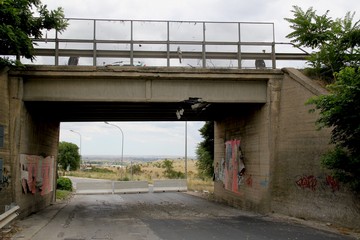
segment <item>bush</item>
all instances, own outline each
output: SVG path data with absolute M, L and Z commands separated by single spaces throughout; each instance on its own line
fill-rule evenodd
M 85 171 L 89 172 L 104 173 L 113 173 L 115 172 L 109 169 L 105 168 L 92 167 L 92 168 Z
M 69 178 L 59 177 L 61 178 L 57 179 L 57 189 L 61 190 L 72 191 L 72 182 Z

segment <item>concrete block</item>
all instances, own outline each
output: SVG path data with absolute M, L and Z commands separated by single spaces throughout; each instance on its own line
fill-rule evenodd
M 153 191 L 156 192 L 176 191 L 179 192 L 187 191 L 187 180 L 185 179 L 171 179 L 167 180 L 154 180 L 154 184 Z
M 149 188 L 148 183 L 147 181 L 115 181 L 114 184 L 114 193 L 145 193 L 149 192 Z
M 112 194 L 113 192 L 113 182 L 109 182 L 80 182 L 76 184 L 76 194 Z

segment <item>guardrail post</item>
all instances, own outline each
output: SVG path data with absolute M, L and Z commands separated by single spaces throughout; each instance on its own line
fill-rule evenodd
M 275 46 L 275 42 L 273 42 L 272 45 L 272 51 L 271 55 L 272 61 L 272 68 L 275 69 L 276 69 L 276 59 Z
M 131 34 L 130 45 L 130 65 L 133 66 L 134 51 L 133 46 L 133 22 L 132 20 L 130 21 L 131 25 L 130 29 L 131 31 L 130 36 Z
M 58 32 L 56 29 L 55 36 L 55 66 L 58 66 L 59 64 L 59 45 L 58 36 Z
M 242 24 L 238 23 L 238 34 L 239 40 L 237 48 L 238 54 L 238 68 L 240 69 L 242 68 L 241 49 L 241 25 Z
M 202 64 L 203 66 L 201 67 L 206 68 L 206 25 L 204 21 L 203 23 L 203 36 L 202 51 Z
M 167 23 L 167 67 L 170 67 L 170 27 L 169 23 L 170 24 L 168 20 Z
M 94 19 L 93 26 L 93 66 L 96 66 L 97 64 L 97 50 L 96 35 L 96 19 Z

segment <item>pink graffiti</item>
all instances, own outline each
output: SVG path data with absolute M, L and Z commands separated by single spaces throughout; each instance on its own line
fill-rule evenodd
M 299 179 L 295 182 L 297 186 L 298 186 L 303 189 L 309 188 L 310 189 L 315 192 L 317 184 L 317 180 L 315 176 L 311 175 L 309 176 L 304 176 Z
M 326 183 L 332 190 L 332 192 L 339 191 L 340 187 L 339 183 L 331 176 L 326 176 Z

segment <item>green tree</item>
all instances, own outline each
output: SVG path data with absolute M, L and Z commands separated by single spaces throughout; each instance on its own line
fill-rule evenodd
M 300 47 L 308 47 L 315 51 L 308 58 L 310 65 L 314 68 L 316 73 L 331 80 L 333 79 L 333 74 L 340 71 L 345 65 L 355 67 L 359 66 L 360 60 L 360 20 L 354 22 L 355 13 L 348 12 L 343 19 L 339 18 L 334 20 L 328 16 L 329 11 L 322 15 L 317 15 L 315 10 L 311 8 L 304 12 L 300 7 L 294 5 L 292 12 L 294 14 L 294 18 L 284 18 L 291 24 L 290 26 L 294 31 L 287 35 L 287 38 L 293 39 L 290 41 Z
M 0 0 L 0 55 L 12 55 L 17 56 L 17 61 L 9 60 L 9 58 L 0 57 L 0 66 L 9 66 L 21 63 L 19 61 L 20 56 L 33 60 L 34 60 L 34 54 L 33 39 L 39 39 L 43 35 L 42 30 L 47 29 L 45 30 L 55 29 L 60 32 L 64 30 L 68 25 L 67 20 L 64 19 L 64 13 L 62 8 L 60 7 L 55 10 L 49 11 L 46 5 L 42 5 L 40 0 Z M 37 13 L 33 13 L 35 9 Z
M 80 166 L 80 160 L 79 149 L 77 145 L 72 143 L 62 141 L 59 145 L 58 162 L 58 163 L 61 167 L 65 171 L 69 165 L 70 166 L 70 170 L 77 170 Z
M 354 68 L 348 67 L 335 74 L 336 82 L 328 86 L 330 93 L 329 95 L 324 95 L 310 99 L 307 103 L 316 105 L 313 111 L 316 109 L 320 111 L 320 116 L 317 122 L 320 128 L 327 127 L 331 127 L 331 143 L 335 144 L 335 149 L 324 155 L 322 161 L 324 166 L 332 170 L 336 178 L 342 182 L 349 185 L 355 192 L 360 192 L 360 108 L 360 72 L 359 68 Z
M 207 121 L 201 129 L 199 130 L 201 135 L 204 139 L 203 141 L 198 144 L 196 151 L 197 158 L 198 160 L 196 163 L 197 168 L 199 173 L 199 176 L 204 177 L 212 177 L 214 170 L 213 164 L 214 160 L 214 122 L 212 121 Z

